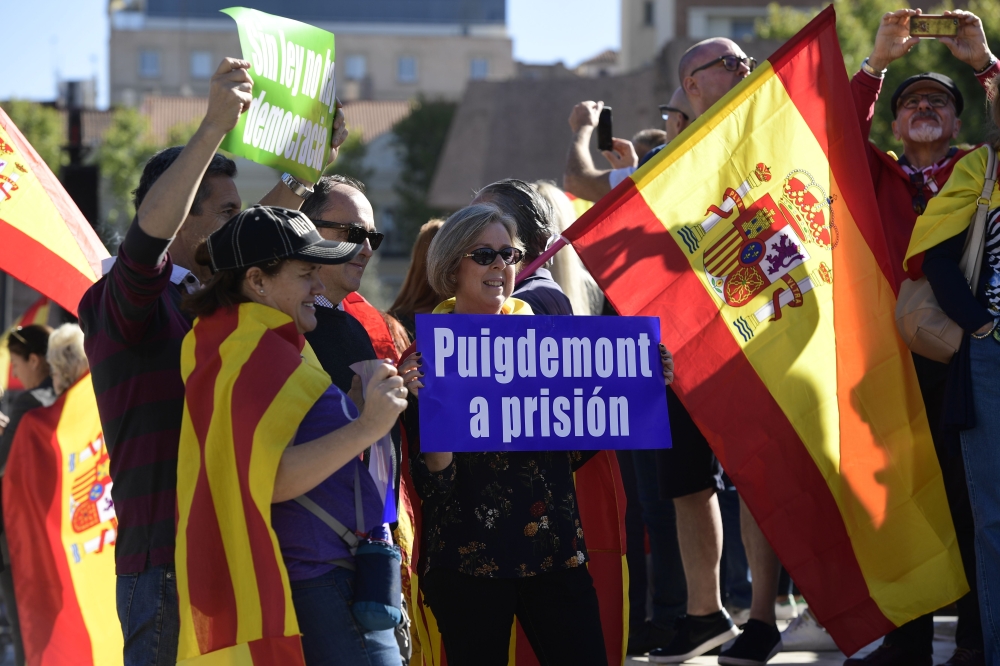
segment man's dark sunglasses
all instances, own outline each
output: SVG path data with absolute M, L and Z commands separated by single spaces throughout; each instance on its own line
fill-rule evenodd
M 523 257 L 523 253 L 520 249 L 512 247 L 505 247 L 500 250 L 496 250 L 489 248 L 479 248 L 462 256 L 471 258 L 478 264 L 484 266 L 489 266 L 493 264 L 498 254 L 506 265 L 512 265 L 520 262 Z
M 734 55 L 723 55 L 691 71 L 691 75 L 698 72 L 709 68 L 721 62 L 723 63 L 727 71 L 734 72 L 738 70 L 741 64 L 747 66 L 750 72 L 754 71 L 757 63 L 755 59 L 747 56 L 741 57 Z
M 313 220 L 314 225 L 318 228 L 328 228 L 348 231 L 346 242 L 362 244 L 366 238 L 370 243 L 372 250 L 377 250 L 384 239 L 385 235 L 374 230 L 370 231 L 359 225 L 350 224 L 326 221 L 322 220 Z
M 679 109 L 668 105 L 660 105 L 659 108 L 660 113 L 663 120 L 668 120 L 668 114 L 673 113 L 679 114 L 683 118 L 684 122 L 689 122 L 690 118 L 688 117 L 686 113 Z

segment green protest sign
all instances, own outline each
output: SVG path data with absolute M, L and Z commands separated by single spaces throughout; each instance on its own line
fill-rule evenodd
M 222 142 L 222 149 L 312 182 L 317 181 L 328 157 L 336 101 L 334 69 L 335 38 L 332 33 L 300 22 L 242 7 L 221 10 L 236 20 L 244 59 L 251 63 L 250 74 L 254 81 L 252 105 Z

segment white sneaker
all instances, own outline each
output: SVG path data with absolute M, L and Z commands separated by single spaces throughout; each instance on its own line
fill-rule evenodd
M 839 649 L 829 634 L 816 620 L 808 608 L 793 620 L 781 635 L 785 652 L 806 651 L 835 651 Z
M 735 626 L 740 627 L 748 622 L 750 615 L 750 609 L 726 605 L 725 607 Z
M 799 611 L 796 602 L 793 596 L 789 595 L 775 602 L 775 612 L 776 620 L 791 620 L 799 616 Z

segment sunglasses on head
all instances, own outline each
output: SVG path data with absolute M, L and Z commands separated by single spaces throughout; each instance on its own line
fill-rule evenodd
M 734 72 L 738 70 L 741 65 L 745 65 L 751 73 L 754 70 L 757 64 L 754 58 L 746 56 L 725 55 L 717 58 L 691 71 L 690 75 L 709 68 L 721 62 L 727 71 Z
M 523 257 L 523 253 L 520 249 L 512 247 L 506 247 L 499 250 L 495 250 L 491 248 L 479 248 L 462 256 L 470 258 L 479 265 L 486 266 L 492 265 L 499 254 L 503 261 L 506 265 L 512 265 L 520 262 Z
M 916 93 L 904 95 L 898 102 L 898 108 L 904 108 L 910 110 L 918 108 L 920 103 L 921 99 L 926 98 L 930 106 L 934 108 L 943 108 L 954 102 L 952 96 L 943 92 L 937 92 L 939 93 L 921 94 Z
M 19 333 L 23 328 L 22 326 L 18 326 L 11 330 L 10 334 L 16 339 L 27 346 L 28 344 L 27 340 Z
M 319 220 L 313 220 L 314 225 L 318 228 L 329 228 L 347 231 L 347 242 L 359 244 L 362 244 L 367 237 L 372 249 L 376 251 L 384 239 L 385 235 L 374 230 L 370 231 L 359 225 L 334 222 Z
M 686 113 L 679 109 L 675 107 L 667 105 L 660 105 L 659 108 L 660 113 L 663 120 L 668 120 L 671 113 L 678 114 L 682 117 L 685 122 L 688 122 L 690 120 Z

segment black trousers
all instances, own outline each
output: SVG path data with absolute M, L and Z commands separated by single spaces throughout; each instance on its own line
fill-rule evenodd
M 913 354 L 914 362 L 937 454 L 942 471 L 945 489 L 956 532 L 960 552 L 971 591 L 957 602 L 958 624 L 956 631 L 956 647 L 982 651 L 984 647 L 976 580 L 976 563 L 974 549 L 974 527 L 958 433 L 942 429 L 941 419 L 948 366 Z M 933 612 L 900 627 L 887 635 L 885 642 L 921 655 L 933 653 Z
M 643 626 L 646 620 L 648 577 L 645 547 L 645 529 L 639 497 L 633 460 L 632 452 L 627 450 L 618 450 L 616 454 L 627 502 L 625 518 L 626 538 L 626 559 L 629 572 L 629 632 L 637 631 Z
M 424 599 L 433 612 L 441 632 L 449 666 L 507 666 L 512 623 L 516 615 L 541 666 L 608 666 L 596 591 L 591 577 L 585 566 L 523 578 L 489 578 L 466 575 L 450 569 L 432 569 L 422 580 Z

